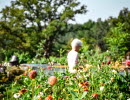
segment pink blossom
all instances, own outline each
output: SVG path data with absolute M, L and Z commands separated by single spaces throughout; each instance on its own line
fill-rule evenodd
M 126 65 L 129 66 L 130 66 L 130 60 L 126 60 Z
M 32 70 L 29 74 L 29 76 L 32 80 L 33 79 L 37 76 L 37 71 L 36 70 Z

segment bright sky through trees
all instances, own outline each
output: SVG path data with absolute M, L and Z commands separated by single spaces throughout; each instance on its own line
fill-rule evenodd
M 76 21 L 72 23 L 81 23 L 81 24 L 88 21 L 90 19 L 95 21 L 99 18 L 102 18 L 102 20 L 108 19 L 110 16 L 115 17 L 117 17 L 120 11 L 121 10 L 125 7 L 129 9 L 130 11 L 130 0 L 77 0 L 81 2 L 81 4 L 83 4 L 87 5 L 87 8 L 88 12 L 84 15 L 78 15 L 74 17 L 76 17 Z M 6 5 L 10 5 L 10 1 L 12 0 L 0 0 L 0 10 L 6 6 Z

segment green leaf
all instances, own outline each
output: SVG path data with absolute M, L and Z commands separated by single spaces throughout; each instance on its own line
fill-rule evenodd
M 81 97 L 80 99 L 82 99 L 86 96 L 87 92 L 84 92 Z
M 72 96 L 74 99 L 75 100 L 78 98 L 78 93 L 71 90 L 70 93 L 71 95 L 72 93 Z

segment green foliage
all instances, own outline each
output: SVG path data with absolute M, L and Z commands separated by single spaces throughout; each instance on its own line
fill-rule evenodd
M 86 43 L 86 42 L 85 38 L 83 38 L 81 39 L 82 43 L 82 48 L 79 50 L 82 51 L 84 53 L 88 51 L 89 49 L 89 47 L 90 45 Z
M 66 56 L 61 56 L 63 57 L 50 57 L 50 60 L 52 64 L 67 65 L 67 61 Z
M 31 61 L 31 63 L 38 64 L 48 64 L 49 62 L 49 60 L 44 57 L 39 57 L 41 58 L 37 57 L 34 57 Z
M 2 84 L 0 87 L 0 94 L 1 94 L 5 95 L 1 98 L 6 99 L 18 99 L 37 100 L 40 96 L 43 100 L 44 99 L 49 95 L 51 95 L 52 96 L 54 100 L 59 100 L 57 99 L 62 98 L 64 100 L 78 100 L 82 99 L 89 100 L 93 100 L 97 99 L 102 100 L 108 99 L 119 100 L 126 100 L 130 98 L 129 91 L 130 93 L 129 85 L 130 87 L 130 73 L 129 75 L 125 70 L 123 74 L 120 73 L 120 69 L 114 69 L 110 66 L 113 64 L 105 65 L 98 64 L 102 62 L 103 62 L 105 57 L 109 55 L 109 52 L 101 53 L 99 55 L 99 51 L 95 51 L 95 55 L 90 55 L 94 53 L 94 51 L 90 51 L 88 55 L 84 54 L 83 56 L 87 56 L 88 57 L 88 61 L 91 66 L 87 71 L 83 72 L 82 69 L 78 70 L 77 73 L 68 73 L 67 68 L 65 73 L 55 71 L 53 75 L 57 78 L 57 80 L 56 84 L 52 85 L 49 84 L 48 79 L 51 76 L 48 74 L 44 74 L 44 72 L 48 70 L 52 71 L 53 66 L 52 69 L 47 69 L 47 66 L 43 68 L 39 67 L 37 75 L 35 79 L 31 79 L 29 74 L 32 69 L 33 68 L 29 67 L 26 70 L 26 75 L 20 75 L 18 79 L 14 78 L 15 80 L 9 83 Z M 12 68 L 11 67 L 7 70 L 10 70 L 11 74 L 15 75 L 16 78 L 17 75 L 19 71 L 20 73 L 20 69 L 16 70 L 16 67 Z M 14 96 L 16 93 L 20 93 L 21 89 L 25 90 L 18 97 Z M 97 96 L 92 95 L 95 93 Z M 92 58 L 94 59 L 89 59 Z
M 84 45 L 85 47 L 89 45 L 89 49 L 88 47 L 89 51 L 91 49 L 95 49 L 96 45 L 97 46 L 102 50 L 100 51 L 105 51 L 107 48 L 106 41 L 105 43 L 104 37 L 106 37 L 108 32 L 109 32 L 109 28 L 108 21 L 103 21 L 100 19 L 99 18 L 97 22 L 95 22 L 91 20 L 90 20 L 87 22 L 83 24 L 79 24 L 69 25 L 68 28 L 69 32 L 66 33 L 65 36 L 60 37 L 58 40 L 59 43 L 62 43 L 62 45 L 61 47 L 65 47 L 63 45 L 67 45 L 66 49 L 70 49 L 68 47 L 68 42 L 66 44 L 66 41 L 71 41 L 72 39 L 76 38 L 83 39 L 84 42 L 86 42 L 86 46 Z
M 48 53 L 49 55 L 58 56 L 59 56 L 58 50 L 62 49 L 65 50 L 64 55 L 68 50 L 72 49 L 71 48 L 70 44 L 72 39 L 76 38 L 83 39 L 84 47 L 83 45 L 82 51 L 84 52 L 87 50 L 93 50 L 97 48 L 98 48 L 102 51 L 105 51 L 109 48 L 113 48 L 109 46 L 113 43 L 107 42 L 107 44 L 105 39 L 110 37 L 111 39 L 114 34 L 115 34 L 114 29 L 110 30 L 110 28 L 112 28 L 119 27 L 117 23 L 123 23 L 123 25 L 121 30 L 123 33 L 130 33 L 130 24 L 129 26 L 130 20 L 130 12 L 128 8 L 124 8 L 119 12 L 119 16 L 116 18 L 111 17 L 103 22 L 100 17 L 96 22 L 95 22 L 91 20 L 88 21 L 83 24 L 69 24 L 69 21 L 72 20 L 74 21 L 75 15 L 79 14 L 83 14 L 87 11 L 85 5 L 81 5 L 79 4 L 81 3 L 76 0 L 66 1 L 59 0 L 61 1 L 53 0 L 48 1 L 46 0 L 16 0 L 11 2 L 11 6 L 10 7 L 6 6 L 4 9 L 2 9 L 0 13 L 2 14 L 0 24 L 0 52 L 1 50 L 0 57 L 1 55 L 0 62 L 4 60 L 8 61 L 12 54 L 19 51 L 22 52 L 28 52 L 31 57 L 36 57 L 34 56 L 43 57 L 44 53 Z M 117 44 L 121 49 L 118 53 L 122 53 L 120 57 L 127 51 L 130 51 L 130 42 L 129 44 L 130 37 L 129 35 L 125 36 L 127 37 L 123 36 L 126 40 L 119 38 L 122 43 Z M 115 44 L 112 44 L 114 49 L 113 50 L 113 51 L 117 49 L 114 45 Z M 112 41 L 114 42 L 116 40 L 110 39 L 108 39 L 108 41 Z M 114 57 L 116 58 L 117 53 Z M 127 47 L 128 48 L 123 48 L 123 47 Z M 125 41 L 124 43 L 122 42 Z M 113 55 L 115 54 L 114 52 Z
M 29 53 L 27 52 L 23 52 L 21 53 L 17 52 L 13 54 L 15 55 L 19 58 L 19 62 L 20 64 L 25 63 L 30 63 L 32 58 L 31 57 Z
M 124 31 L 122 30 L 124 29 L 122 29 L 124 25 L 120 23 L 119 22 L 118 27 L 115 27 L 111 29 L 112 33 L 112 35 L 107 38 L 106 39 L 107 42 L 109 46 L 110 51 L 114 52 L 112 53 L 116 55 L 113 57 L 119 59 L 117 58 L 121 59 L 118 57 L 123 57 L 128 50 L 129 46 L 130 45 L 126 45 L 130 43 L 130 40 L 129 42 L 128 38 L 130 35 Z
M 63 1 L 51 0 L 50 1 L 44 0 L 16 0 L 11 2 L 11 6 L 10 7 L 6 7 L 1 11 L 2 15 L 1 19 L 2 19 L 1 25 L 2 31 L 0 31 L 0 35 L 2 35 L 2 37 L 0 37 L 1 38 L 5 37 L 7 32 L 7 37 L 4 39 L 8 40 L 1 43 L 0 44 L 4 49 L 3 45 L 9 48 L 13 49 L 9 46 L 15 44 L 14 48 L 17 50 L 18 49 L 20 49 L 26 52 L 27 51 L 29 51 L 30 54 L 34 54 L 33 57 L 37 51 L 37 47 L 39 43 L 43 43 L 41 48 L 43 48 L 43 51 L 41 52 L 47 52 L 50 54 L 51 54 L 53 50 L 53 46 L 54 42 L 58 39 L 60 35 L 64 35 L 66 32 L 67 25 L 69 20 L 72 20 L 76 14 L 79 14 L 86 13 L 86 6 L 84 5 L 80 5 L 80 2 L 76 1 L 77 0 L 65 1 L 67 0 Z M 46 42 L 42 42 L 43 39 Z

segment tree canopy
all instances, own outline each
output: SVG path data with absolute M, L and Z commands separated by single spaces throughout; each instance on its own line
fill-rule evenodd
M 79 4 L 81 3 L 76 0 L 31 0 L 16 0 L 11 2 L 11 6 L 9 7 L 4 8 L 1 12 L 2 14 L 2 22 L 0 22 L 6 25 L 1 25 L 2 30 L 3 30 L 0 34 L 3 34 L 2 32 L 5 30 L 7 31 L 7 30 L 9 31 L 5 33 L 4 32 L 4 37 L 6 33 L 11 35 L 9 36 L 11 37 L 3 38 L 10 41 L 10 45 L 1 43 L 1 45 L 7 46 L 7 47 L 12 44 L 15 44 L 14 48 L 17 48 L 25 50 L 29 49 L 33 52 L 36 52 L 37 46 L 36 44 L 38 44 L 42 41 L 43 44 L 42 44 L 44 52 L 51 54 L 54 42 L 59 38 L 59 35 L 64 35 L 66 32 L 66 30 L 68 23 L 69 20 L 74 20 L 75 15 L 77 14 L 81 14 L 86 13 L 86 7 L 85 5 L 81 5 Z M 12 37 L 15 41 L 14 41 L 10 38 Z M 3 27 L 6 26 L 8 27 Z
M 87 11 L 87 6 L 86 5 L 82 5 L 76 0 L 21 0 L 16 0 L 11 2 L 11 6 L 7 6 L 0 11 L 1 15 L 2 13 L 0 24 L 0 48 L 1 52 L 0 55 L 4 56 L 0 58 L 4 59 L 7 56 L 11 56 L 14 52 L 23 53 L 21 52 L 26 52 L 22 54 L 28 54 L 32 56 L 30 57 L 34 57 L 37 55 L 43 57 L 44 52 L 45 53 L 50 56 L 50 55 L 59 56 L 57 52 L 62 49 L 62 50 L 68 51 L 66 50 L 70 49 L 70 43 L 72 39 L 77 38 L 83 40 L 83 45 L 84 45 L 82 50 L 86 51 L 89 50 L 95 50 L 96 47 L 100 48 L 101 51 L 105 51 L 108 49 L 112 50 L 112 49 L 116 45 L 113 45 L 114 41 L 118 39 L 118 38 L 122 39 L 123 38 L 125 39 L 125 43 L 117 42 L 117 45 L 123 45 L 123 48 L 127 48 L 127 50 L 122 49 L 125 53 L 129 51 L 130 51 L 129 41 L 130 35 L 130 24 L 129 26 L 130 20 L 130 12 L 127 8 L 123 8 L 119 13 L 118 17 L 116 18 L 110 17 L 104 21 L 100 18 L 95 21 L 89 20 L 86 22 L 82 24 L 73 24 L 68 22 L 71 20 L 75 21 L 75 15 L 80 14 L 85 14 Z M 120 27 L 119 28 L 119 23 L 124 26 Z M 127 36 L 123 37 L 122 36 L 127 33 Z M 116 30 L 117 31 L 112 31 L 112 30 Z M 113 36 L 115 36 L 114 38 L 113 40 Z M 121 53 L 120 51 L 117 53 Z

